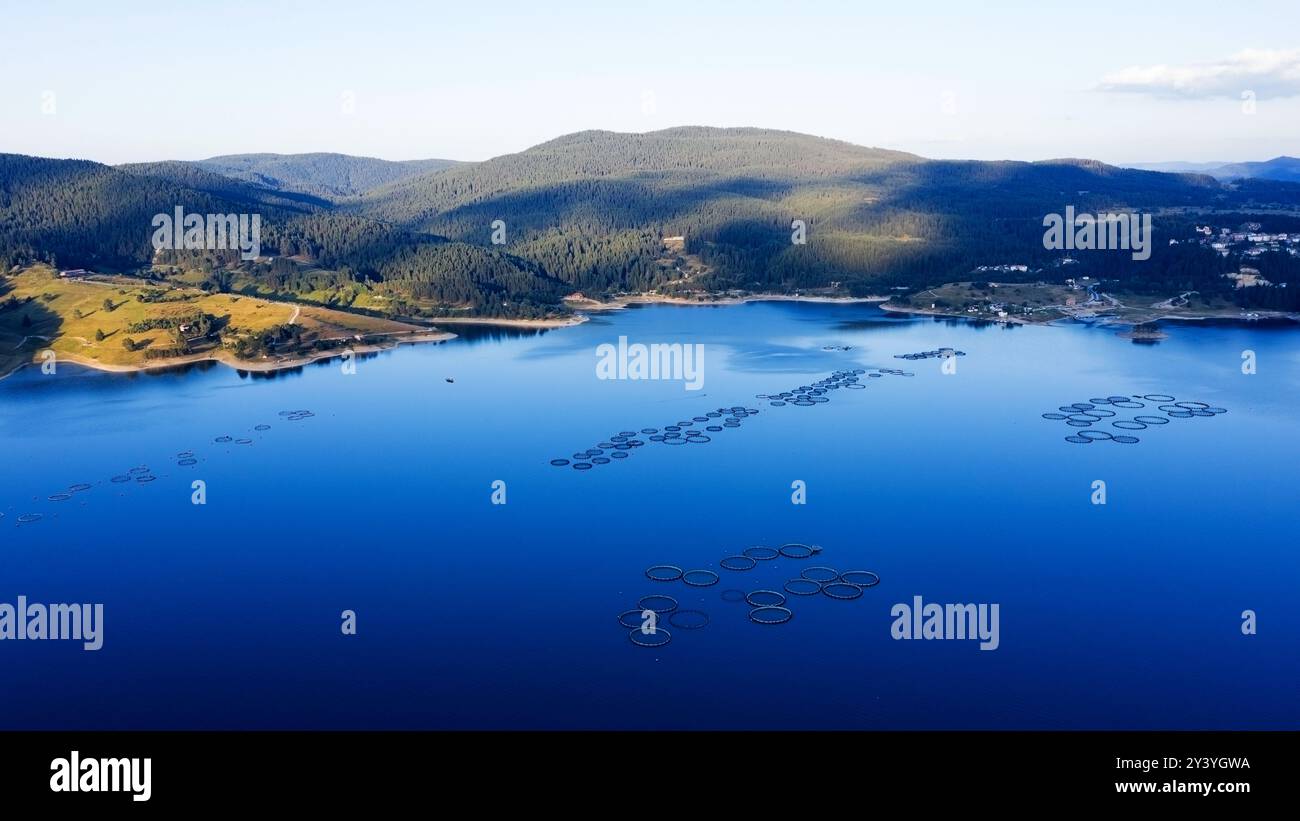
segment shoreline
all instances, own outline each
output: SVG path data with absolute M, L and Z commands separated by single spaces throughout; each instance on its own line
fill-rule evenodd
M 1048 326 L 1057 319 L 1040 322 L 1032 322 L 1019 317 L 1010 316 L 1004 317 L 981 317 L 963 313 L 950 313 L 936 310 L 890 305 L 887 301 L 878 305 L 882 311 L 905 314 L 989 322 L 1003 324 Z
M 587 317 L 578 315 L 562 319 L 497 319 L 470 317 L 458 318 L 434 318 L 430 320 L 420 320 L 430 322 L 434 327 L 453 324 L 474 325 L 487 325 L 522 328 L 563 328 L 572 327 L 589 321 Z
M 696 307 L 729 306 L 763 301 L 856 304 L 876 304 L 883 312 L 1026 326 L 1050 326 L 1063 319 L 1128 329 L 1128 335 L 1137 324 L 1164 321 L 1222 321 L 1246 324 L 1256 321 L 1233 316 L 1179 315 L 1163 314 L 1137 321 L 1102 314 L 1083 317 L 1070 314 L 1039 323 L 1014 316 L 991 318 L 890 304 L 890 296 L 849 297 L 764 293 L 701 299 L 652 294 L 633 294 L 602 301 L 576 295 L 563 298 L 563 302 L 576 310 L 597 313 L 622 310 L 632 305 L 658 304 Z M 376 353 L 395 349 L 404 344 L 439 343 L 457 338 L 458 334 L 437 329 L 439 325 L 474 325 L 537 329 L 558 329 L 574 327 L 590 320 L 585 314 L 578 313 L 563 319 L 499 319 L 470 317 L 433 319 L 428 332 L 414 333 L 382 343 L 322 351 L 280 359 L 241 360 L 221 352 L 163 359 L 137 365 L 110 364 L 68 353 L 58 354 L 56 361 L 70 362 L 90 369 L 112 373 L 133 373 L 163 370 L 206 362 L 216 362 L 236 370 L 265 373 L 291 369 L 341 356 L 346 349 L 356 353 Z M 1258 312 L 1257 320 L 1274 321 L 1279 319 L 1300 322 L 1300 313 Z M 38 362 L 32 360 L 21 363 L 0 375 L 2 380 Z M 1168 338 L 1163 334 L 1153 339 Z
M 713 299 L 700 299 L 654 294 L 637 294 L 620 296 L 607 301 L 602 301 L 580 296 L 565 297 L 563 301 L 575 309 L 597 312 L 620 310 L 632 305 L 649 304 L 659 304 L 708 307 L 744 304 L 754 302 L 772 301 L 857 304 L 864 303 L 882 303 L 888 300 L 889 296 L 848 297 L 811 295 L 770 294 L 766 293 L 741 296 L 725 296 Z
M 1098 325 L 1131 328 L 1137 325 L 1160 321 L 1197 322 L 1220 321 L 1246 325 L 1261 321 L 1287 320 L 1293 322 L 1300 322 L 1300 314 L 1275 311 L 1259 311 L 1253 319 L 1237 316 L 1156 314 L 1148 318 L 1129 319 L 1107 314 L 1092 314 L 1083 316 L 1067 313 L 1063 316 L 1046 321 L 1036 322 L 1013 316 L 1001 317 L 984 317 L 961 313 L 954 313 L 882 303 L 879 307 L 884 311 L 896 313 L 1030 326 L 1050 326 L 1062 320 L 1070 320 Z
M 56 352 L 55 363 L 66 362 L 106 373 L 140 373 L 164 370 L 206 362 L 216 362 L 236 370 L 265 373 L 302 367 L 315 362 L 338 357 L 350 350 L 353 354 L 376 353 L 395 349 L 404 344 L 438 343 L 457 338 L 456 334 L 444 331 L 412 334 L 400 339 L 395 339 L 386 344 L 370 344 L 323 351 L 279 359 L 251 360 L 238 359 L 222 352 L 210 352 L 188 356 L 159 359 L 139 365 L 129 365 L 106 363 L 73 354 Z M 1 380 L 39 363 L 35 361 L 27 361 L 0 375 Z

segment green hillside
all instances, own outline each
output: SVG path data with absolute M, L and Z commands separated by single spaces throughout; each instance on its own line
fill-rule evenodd
M 483 315 L 537 316 L 554 311 L 567 289 L 535 264 L 497 249 L 478 247 L 401 229 L 362 216 L 330 211 L 323 200 L 264 188 L 173 162 L 115 168 L 80 160 L 59 160 L 0 154 L 0 270 L 35 262 L 118 273 L 136 273 L 155 278 L 183 276 L 184 282 L 219 291 L 235 290 L 290 299 L 322 293 L 339 295 L 339 307 L 371 307 L 380 300 L 389 314 L 436 315 L 444 308 L 466 309 Z M 165 250 L 156 255 L 151 243 L 154 215 L 171 214 L 178 206 L 188 213 L 260 214 L 262 260 L 244 262 L 236 251 Z
M 1267 231 L 1296 230 L 1300 185 L 1257 179 L 1221 181 L 1206 175 L 1157 173 L 1068 158 L 1040 163 L 941 161 L 784 131 L 687 127 L 642 134 L 585 131 L 480 163 L 397 163 L 338 155 L 232 155 L 198 163 L 164 162 L 112 167 L 81 161 L 0 155 L 0 263 L 41 262 L 181 278 L 186 284 L 401 316 L 479 315 L 533 317 L 564 312 L 562 297 L 577 290 L 591 296 L 650 291 L 697 295 L 737 289 L 754 292 L 822 291 L 856 296 L 970 280 L 980 266 L 1025 266 L 1022 278 L 1057 278 L 1066 253 L 1043 248 L 1043 216 L 1073 206 L 1078 212 L 1139 211 L 1156 215 L 1152 259 L 1136 263 L 1126 251 L 1079 254 L 1067 273 L 1116 279 L 1121 287 L 1166 291 L 1230 289 L 1222 275 L 1238 262 L 1189 239 L 1202 219 L 1225 227 L 1258 222 Z M 234 252 L 167 251 L 155 257 L 149 242 L 151 217 L 180 205 L 190 212 L 262 214 L 263 259 L 243 262 Z M 1249 261 L 1275 282 L 1300 282 L 1300 259 L 1275 251 Z M 1286 307 L 1300 298 L 1300 288 L 1252 289 L 1248 298 Z M 795 242 L 794 224 L 802 224 L 805 242 Z
M 855 295 L 950 281 L 982 264 L 1018 263 L 1037 268 L 1058 261 L 1062 254 L 1042 249 L 1042 217 L 1073 204 L 1079 212 L 1130 209 L 1165 211 L 1300 205 L 1300 186 L 1225 184 L 1208 177 L 1129 170 L 1080 159 L 1036 163 L 937 161 L 788 132 L 691 127 L 641 134 L 582 131 L 515 154 L 426 175 L 373 191 L 348 208 L 393 223 L 471 243 L 488 243 L 496 220 L 504 222 L 508 249 L 584 292 L 733 288 L 784 291 L 822 287 L 834 281 Z M 1096 272 L 1124 273 L 1117 255 L 1095 255 Z M 681 236 L 685 258 L 665 262 L 665 238 Z M 807 225 L 807 243 L 791 243 L 793 221 Z M 1166 231 L 1190 230 L 1185 219 L 1167 218 Z

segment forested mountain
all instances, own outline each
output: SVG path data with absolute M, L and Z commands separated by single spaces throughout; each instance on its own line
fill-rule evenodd
M 7 267 L 26 260 L 41 260 L 67 267 L 105 267 L 111 269 L 137 267 L 147 262 L 152 254 L 150 222 L 156 213 L 171 213 L 177 205 L 194 212 L 246 211 L 254 200 L 186 188 L 171 178 L 124 171 L 89 161 L 48 159 L 0 153 L 0 259 Z M 272 203 L 264 203 L 269 216 L 287 216 L 289 212 Z
M 252 205 L 271 204 L 297 210 L 313 210 L 331 208 L 331 201 L 323 198 L 289 189 L 276 188 L 205 170 L 197 164 L 179 161 L 162 161 L 119 165 L 116 169 L 132 175 L 164 179 L 182 188 L 212 195 L 228 202 L 242 204 L 245 210 Z
M 326 200 L 278 191 L 227 178 L 181 163 L 144 164 L 115 168 L 91 162 L 0 154 L 0 272 L 21 263 L 44 261 L 64 268 L 84 267 L 107 272 L 144 272 L 157 276 L 150 263 L 159 262 L 166 268 L 209 275 L 212 287 L 225 287 L 238 279 L 250 279 L 286 297 L 321 288 L 359 285 L 384 296 L 390 304 L 430 313 L 428 307 L 413 304 L 421 300 L 441 305 L 469 308 L 486 315 L 538 315 L 553 309 L 568 290 L 535 264 L 495 248 L 487 249 L 412 232 L 364 217 L 331 211 Z M 194 214 L 259 214 L 263 261 L 242 261 L 237 251 L 165 251 L 156 256 L 151 241 L 155 214 L 172 215 L 177 207 Z
M 689 287 L 707 289 L 794 290 L 839 282 L 853 293 L 876 293 L 893 286 L 921 286 L 954 279 L 982 264 L 1046 265 L 1062 255 L 1042 248 L 1043 216 L 1073 206 L 1080 212 L 1126 209 L 1248 208 L 1273 203 L 1300 204 L 1300 186 L 1226 185 L 1206 176 L 1165 174 L 1118 168 L 1087 160 L 1058 160 L 1038 163 L 937 161 L 793 133 L 755 129 L 679 128 L 645 134 L 582 132 L 483 163 L 464 165 L 378 189 L 348 207 L 384 220 L 468 242 L 488 243 L 496 220 L 504 223 L 507 248 L 583 291 L 685 287 L 673 268 L 662 265 L 663 237 L 684 236 L 686 253 L 699 261 L 706 273 L 690 278 Z M 795 219 L 807 226 L 806 244 L 791 242 Z
M 1228 227 L 1256 221 L 1272 225 L 1300 206 L 1300 185 L 1259 179 L 1224 182 L 1207 175 L 1158 173 L 1069 159 L 1033 163 L 940 161 L 783 131 L 689 127 L 642 134 L 585 131 L 478 164 L 394 163 L 333 155 L 244 155 L 194 163 L 162 162 L 119 167 L 0 154 L 0 262 L 43 260 L 60 264 L 203 278 L 205 287 L 240 288 L 334 305 L 430 317 L 455 308 L 490 315 L 535 316 L 558 310 L 566 293 L 780 291 L 836 287 L 840 293 L 869 294 L 965 279 L 980 265 L 1025 265 L 1027 278 L 1057 270 L 1066 254 L 1043 248 L 1043 217 L 1073 207 L 1080 213 L 1137 210 L 1156 215 L 1152 260 L 1136 263 L 1128 252 L 1082 253 L 1069 270 L 1148 287 L 1228 287 L 1221 275 L 1231 262 L 1200 243 L 1170 245 L 1169 239 L 1192 238 L 1203 214 L 1232 214 Z M 249 263 L 228 252 L 169 252 L 153 259 L 149 219 L 180 205 L 190 212 L 261 213 L 264 260 Z M 1260 260 L 1274 281 L 1300 281 L 1297 258 L 1284 253 Z M 1253 288 L 1252 299 L 1278 299 L 1278 294 Z
M 359 208 L 395 222 L 417 223 L 471 204 L 517 192 L 583 182 L 630 180 L 667 188 L 679 187 L 686 193 L 704 181 L 726 179 L 779 182 L 808 181 L 844 176 L 878 169 L 893 163 L 922 161 L 918 156 L 788 132 L 747 128 L 726 129 L 683 127 L 642 134 L 588 131 L 564 136 L 515 154 L 501 156 L 482 163 L 464 164 L 441 173 L 427 174 L 369 192 Z
M 285 155 L 264 153 L 219 156 L 191 163 L 204 170 L 272 188 L 334 199 L 356 196 L 378 187 L 398 182 L 404 179 L 457 165 L 455 161 L 438 159 L 395 161 L 330 153 L 314 153 Z

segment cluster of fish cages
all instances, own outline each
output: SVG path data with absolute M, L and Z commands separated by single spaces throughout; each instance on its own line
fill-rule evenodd
M 751 590 L 727 589 L 721 596 L 724 601 L 745 603 L 749 607 L 748 620 L 759 625 L 779 625 L 791 621 L 795 614 L 790 597 L 822 596 L 844 601 L 862 598 L 865 590 L 880 584 L 880 575 L 870 570 L 839 571 L 833 568 L 819 565 L 805 568 L 782 585 L 780 590 L 762 588 Z M 619 625 L 629 630 L 628 639 L 635 645 L 643 647 L 663 647 L 672 641 L 672 633 L 659 625 L 661 619 L 673 627 L 684 630 L 702 629 L 710 623 L 709 614 L 698 609 L 682 609 L 677 597 L 653 592 L 638 599 L 635 608 L 620 613 L 617 618 Z M 755 546 L 721 559 L 718 564 L 722 570 L 737 574 L 753 570 L 761 564 L 784 558 L 803 562 L 821 553 L 822 547 L 797 543 L 788 543 L 779 547 Z M 645 569 L 644 577 L 659 584 L 680 583 L 686 587 L 703 588 L 715 586 L 721 581 L 721 574 L 711 569 L 685 569 L 677 565 L 659 564 Z
M 111 485 L 146 485 L 154 482 L 160 477 L 146 464 L 139 464 L 109 478 L 106 482 Z M 73 500 L 77 495 L 91 491 L 98 483 L 78 482 L 46 496 L 46 502 L 63 503 Z M 175 453 L 176 467 L 186 468 L 198 465 L 200 460 L 195 450 L 189 449 Z M 316 416 L 312 410 L 288 410 L 279 412 L 279 416 L 291 421 L 300 421 Z M 253 445 L 255 440 L 251 438 L 220 435 L 211 440 L 217 444 Z M 44 514 L 35 512 L 21 513 L 14 519 L 18 526 L 34 524 L 44 519 Z M 253 430 L 261 434 L 272 429 L 271 425 L 262 423 L 254 426 Z M 0 519 L 5 515 L 0 512 Z
M 904 354 L 895 355 L 894 358 L 912 361 L 939 358 L 946 358 L 966 356 L 966 352 L 950 348 L 940 348 L 934 350 Z
M 1057 411 L 1040 414 L 1044 419 L 1063 422 L 1068 427 L 1084 429 L 1064 437 L 1065 441 L 1075 444 L 1089 444 L 1093 442 L 1106 441 L 1122 444 L 1136 444 L 1141 440 L 1130 433 L 1117 434 L 1105 429 L 1106 425 L 1120 431 L 1139 431 L 1170 424 L 1172 419 L 1189 419 L 1197 417 L 1211 417 L 1227 413 L 1227 409 L 1198 401 L 1178 401 L 1175 396 L 1164 394 L 1116 395 L 1091 398 L 1087 401 L 1060 406 Z M 1116 408 L 1127 411 L 1147 409 L 1151 404 L 1159 414 L 1150 412 L 1121 418 Z
M 550 465 L 582 471 L 628 458 L 634 449 L 653 443 L 674 446 L 711 443 L 713 435 L 741 427 L 742 421 L 759 413 L 759 409 L 739 406 L 720 408 L 664 426 L 624 430 L 585 450 L 576 451 L 571 457 L 558 457 L 550 460 Z M 776 393 L 756 394 L 755 399 L 767 401 L 771 407 L 810 407 L 830 403 L 835 391 L 866 389 L 865 379 L 880 378 L 887 375 L 913 377 L 914 373 L 896 369 L 855 369 L 837 370 L 825 378 Z

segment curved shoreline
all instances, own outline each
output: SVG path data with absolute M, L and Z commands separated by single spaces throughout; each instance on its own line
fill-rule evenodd
M 589 320 L 586 316 L 575 315 L 564 319 L 500 319 L 469 317 L 457 318 L 434 318 L 429 320 L 434 326 L 455 324 L 476 325 L 484 325 L 521 328 L 546 329 L 573 327 Z
M 95 370 L 112 373 L 128 373 L 158 371 L 204 362 L 217 362 L 237 370 L 265 373 L 291 369 L 342 355 L 343 348 L 275 360 L 241 360 L 221 352 L 155 360 L 136 365 L 106 363 L 69 353 L 58 353 L 56 361 L 65 361 Z M 564 302 L 579 311 L 600 312 L 620 310 L 632 305 L 661 304 L 684 306 L 724 306 L 765 301 L 860 304 L 885 302 L 888 296 L 844 297 L 766 293 L 713 299 L 698 299 L 651 294 L 628 295 L 605 302 L 584 298 L 564 298 Z M 577 326 L 591 320 L 583 312 L 563 319 L 510 319 L 467 317 L 443 317 L 435 318 L 430 332 L 392 340 L 391 344 L 366 345 L 349 348 L 355 353 L 371 353 L 391 350 L 403 344 L 450 341 L 459 335 L 448 331 L 436 330 L 437 326 L 456 325 L 473 325 L 536 329 L 559 329 Z M 20 364 L 0 375 L 0 381 L 32 365 L 40 364 L 34 359 Z
M 387 344 L 375 344 L 352 346 L 279 359 L 255 360 L 242 360 L 221 352 L 199 354 L 181 357 L 172 357 L 150 361 L 140 365 L 126 365 L 106 363 L 73 354 L 56 352 L 55 363 L 66 362 L 106 373 L 134 373 L 166 370 L 206 362 L 216 362 L 236 370 L 251 372 L 266 373 L 297 368 L 319 361 L 339 357 L 350 351 L 355 354 L 380 352 L 395 349 L 404 344 L 415 344 L 447 341 L 457 338 L 456 334 L 443 331 L 412 334 L 405 338 L 392 340 Z M 0 376 L 2 380 L 30 366 L 42 364 L 33 360 L 21 364 Z
M 1216 321 L 1247 325 L 1262 321 L 1286 320 L 1300 323 L 1300 314 L 1274 311 L 1261 311 L 1252 319 L 1238 316 L 1192 315 L 1158 314 L 1144 319 L 1127 319 L 1105 314 L 1097 314 L 1090 316 L 1080 316 L 1069 314 L 1042 322 L 1029 321 L 1016 316 L 996 317 L 974 316 L 964 313 L 953 313 L 885 303 L 880 304 L 881 310 L 894 313 L 1019 325 L 1050 326 L 1061 320 L 1071 320 L 1118 327 L 1129 327 L 1152 322 L 1170 321 L 1181 322 L 1211 322 Z
M 745 304 L 752 302 L 776 301 L 795 302 L 858 304 L 865 303 L 882 303 L 888 300 L 889 296 L 847 297 L 766 293 L 741 296 L 724 296 L 713 299 L 700 299 L 654 294 L 636 294 L 616 297 L 606 302 L 579 296 L 564 297 L 564 302 L 578 310 L 599 312 L 625 309 L 628 305 L 659 304 L 708 307 Z
M 565 297 L 563 301 L 577 311 L 597 313 L 621 310 L 633 305 L 667 305 L 701 307 L 741 305 L 752 302 L 798 302 L 852 304 L 876 304 L 883 312 L 1014 325 L 1049 326 L 1062 319 L 1085 320 L 1069 315 L 1043 322 L 1035 322 L 1012 316 L 990 318 L 889 304 L 889 296 L 847 297 L 765 293 L 700 299 L 651 294 L 633 294 L 602 301 L 579 296 Z M 222 352 L 156 360 L 140 365 L 109 364 L 67 353 L 59 353 L 55 361 L 65 361 L 102 372 L 125 373 L 158 371 L 204 362 L 216 362 L 236 370 L 265 373 L 291 369 L 340 356 L 347 350 L 357 353 L 375 353 L 395 349 L 404 344 L 437 343 L 457 339 L 457 334 L 432 327 L 428 333 L 413 333 L 385 344 L 374 344 L 314 352 L 310 354 L 270 360 L 240 360 Z M 590 320 L 584 313 L 577 313 L 565 319 L 500 319 L 471 317 L 434 319 L 435 326 L 456 324 L 541 329 L 557 329 L 574 327 Z M 1248 324 L 1255 321 L 1233 316 L 1173 315 L 1162 314 L 1144 322 L 1169 321 L 1219 321 Z M 1092 318 L 1096 323 L 1130 328 L 1140 323 L 1100 314 Z M 1272 321 L 1282 319 L 1300 323 L 1300 315 L 1281 312 L 1260 312 L 1258 320 Z M 34 359 L 23 363 L 0 375 L 0 381 L 29 366 L 40 364 Z
M 1020 325 L 1050 325 L 1053 320 L 1045 322 L 1030 322 L 1013 316 L 1001 317 L 980 317 L 962 313 L 950 313 L 934 310 L 892 305 L 885 301 L 879 305 L 880 309 L 885 312 L 942 318 L 946 318 Z

